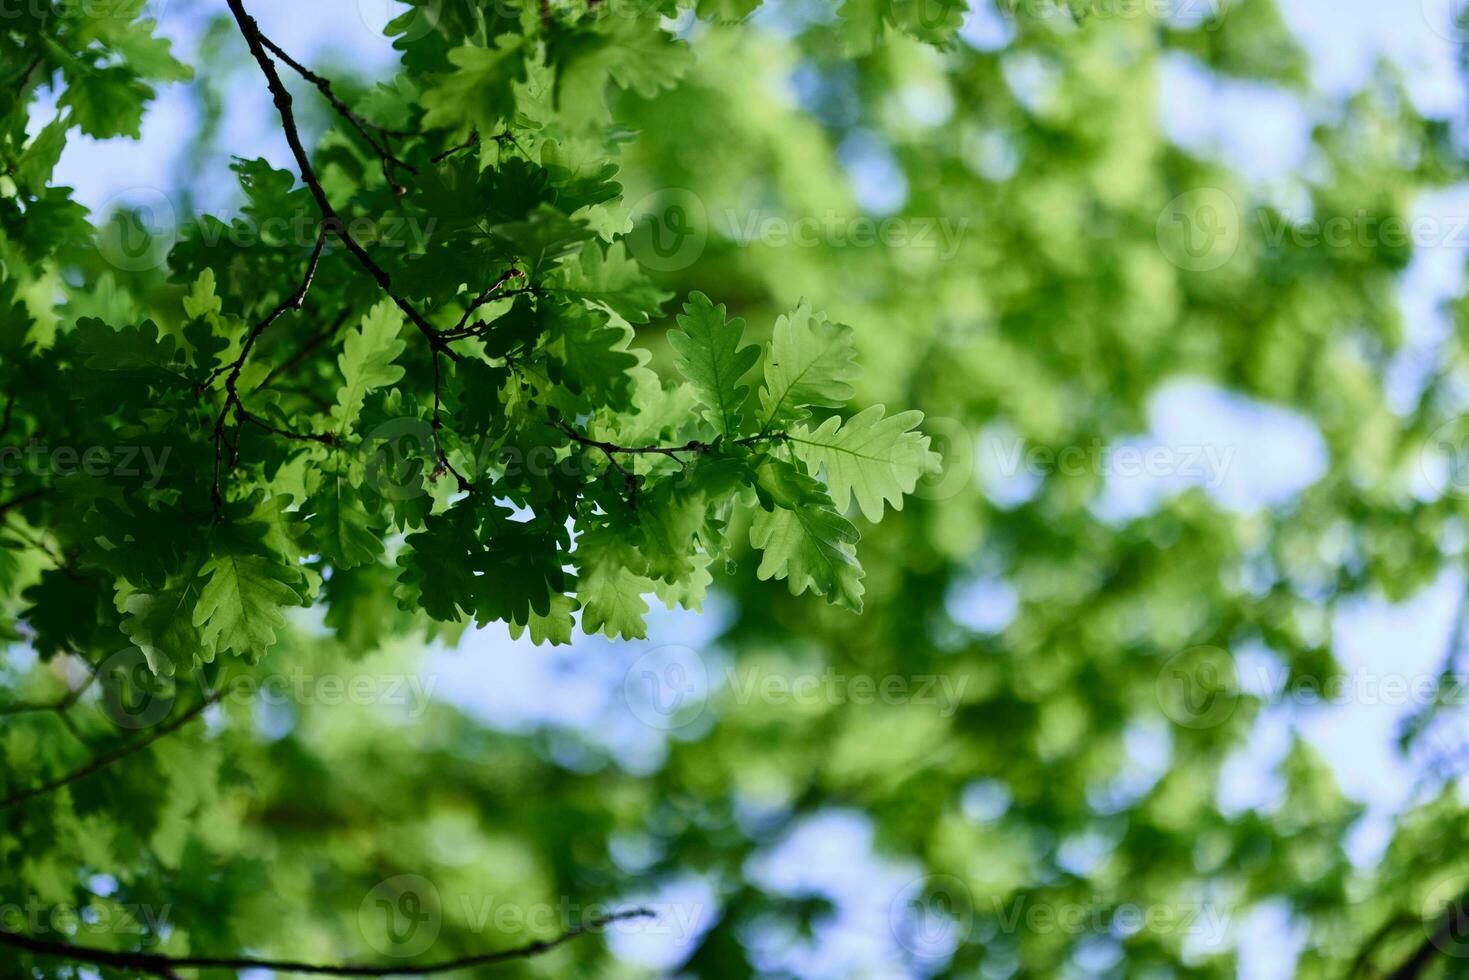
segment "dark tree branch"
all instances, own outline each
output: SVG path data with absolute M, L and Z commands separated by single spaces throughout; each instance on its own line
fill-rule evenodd
M 21 507 L 30 502 L 42 496 L 49 491 L 45 488 L 41 488 L 0 503 L 0 516 L 14 509 Z
M 80 581 L 82 577 L 68 561 L 54 549 L 42 538 L 34 536 L 25 530 L 7 521 L 4 525 L 5 530 L 12 534 L 24 544 L 28 545 L 40 551 L 61 571 L 69 578 L 75 581 Z
M 259 25 L 244 9 L 243 0 L 226 0 L 252 55 L 264 76 L 281 120 L 285 137 L 302 178 L 321 212 L 323 224 L 329 224 L 353 257 L 426 338 L 433 348 L 454 360 L 458 357 L 423 315 L 404 297 L 394 290 L 390 275 L 351 234 L 330 201 L 315 172 L 301 139 L 292 106 L 292 97 L 284 85 L 273 61 L 267 52 Z
M 97 677 L 95 671 L 90 673 L 84 682 L 58 700 L 50 702 L 15 702 L 0 706 L 0 716 L 44 712 L 65 713 L 85 692 Z
M 556 291 L 548 287 L 531 285 L 509 290 L 499 291 L 487 297 L 483 293 L 471 303 L 471 308 L 455 327 L 440 331 L 440 337 L 445 340 L 456 340 L 474 336 L 482 336 L 488 325 L 482 321 L 466 325 L 470 313 L 486 302 L 514 297 L 521 295 L 538 295 Z
M 617 455 L 661 455 L 673 460 L 686 468 L 688 464 L 679 454 L 686 453 L 698 455 L 710 452 L 715 448 L 714 444 L 692 440 L 680 446 L 623 446 L 591 438 L 581 433 L 560 419 L 548 423 L 561 431 L 576 443 L 596 449 L 604 455 L 610 467 L 621 475 L 631 504 L 635 507 L 639 482 L 636 473 L 623 466 L 617 459 Z M 732 445 L 749 446 L 762 441 L 783 441 L 789 437 L 783 431 L 760 434 L 732 441 Z
M 434 164 L 438 164 L 450 156 L 462 151 L 479 146 L 480 138 L 477 131 L 471 131 L 469 138 L 465 142 L 449 148 L 432 157 L 430 162 Z
M 1445 910 L 1441 921 L 1409 958 L 1390 974 L 1388 980 L 1414 980 L 1424 974 L 1432 962 L 1442 954 L 1445 944 L 1456 943 L 1469 927 L 1469 894 L 1457 896 Z
M 592 439 L 580 433 L 563 421 L 557 420 L 553 424 L 575 442 L 598 449 L 610 458 L 613 454 L 642 455 L 663 455 L 682 463 L 677 454 L 682 453 L 702 454 L 714 450 L 714 444 L 692 440 L 680 446 L 655 446 L 651 445 L 630 447 Z M 785 432 L 770 432 L 734 440 L 731 445 L 750 446 L 762 441 L 783 441 L 789 438 Z
M 411 174 L 417 174 L 416 168 L 398 158 L 371 134 L 368 127 L 376 129 L 385 136 L 404 136 L 409 134 L 374 125 L 361 118 L 336 95 L 329 81 L 298 62 L 267 36 L 260 34 L 261 44 L 319 90 L 337 112 L 349 122 L 378 155 L 382 161 L 384 176 L 396 195 L 402 196 L 407 190 L 395 180 L 394 168 L 400 168 Z
M 597 931 L 618 921 L 653 917 L 653 910 L 636 908 L 593 917 L 554 938 L 534 941 L 511 949 L 467 956 L 439 963 L 415 966 L 400 964 L 350 964 L 334 965 L 238 957 L 175 957 L 143 952 L 118 952 L 81 947 L 67 943 L 43 940 L 0 928 L 0 943 L 39 955 L 56 957 L 72 961 L 129 970 L 158 977 L 174 977 L 178 969 L 217 969 L 234 970 L 263 969 L 277 972 L 352 977 L 420 976 L 495 965 L 546 953 L 580 936 Z
M 682 453 L 703 454 L 713 447 L 709 444 L 692 440 L 681 446 L 670 447 L 658 446 L 648 446 L 628 447 L 593 439 L 580 433 L 563 421 L 558 420 L 553 424 L 576 443 L 598 449 L 611 460 L 615 454 L 638 455 L 663 455 L 682 463 L 677 454 Z
M 486 304 L 500 298 L 505 298 L 499 294 L 509 282 L 525 278 L 525 273 L 518 269 L 512 268 L 505 273 L 493 284 L 485 289 L 469 303 L 463 315 L 453 329 L 444 332 L 445 336 L 457 334 L 464 330 L 469 319 L 477 309 Z
M 147 747 L 162 738 L 181 728 L 221 697 L 223 692 L 217 692 L 206 698 L 179 717 L 155 730 L 144 738 L 99 756 L 73 772 L 11 795 L 0 801 L 1 812 L 85 778 Z
M 19 87 L 23 89 L 28 85 L 32 75 L 43 62 L 44 58 L 42 54 L 37 54 L 19 76 Z

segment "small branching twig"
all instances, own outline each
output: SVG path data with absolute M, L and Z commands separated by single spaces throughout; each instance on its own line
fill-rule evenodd
M 389 977 L 437 974 L 478 967 L 491 966 L 546 953 L 580 936 L 595 932 L 619 921 L 654 917 L 655 913 L 647 908 L 635 908 L 593 917 L 553 938 L 538 940 L 511 949 L 472 955 L 427 965 L 389 964 L 321 964 L 240 957 L 175 957 L 143 952 L 117 952 L 77 946 L 61 942 L 40 939 L 0 928 L 0 943 L 36 954 L 167 978 L 175 976 L 178 969 L 265 970 L 274 972 L 353 977 Z
M 685 453 L 703 454 L 712 451 L 716 444 L 692 440 L 680 446 L 623 446 L 587 437 L 560 419 L 552 423 L 575 442 L 597 449 L 609 456 L 613 454 L 646 455 L 654 454 L 663 455 L 681 462 L 676 454 Z M 731 441 L 729 444 L 748 447 L 763 441 L 783 441 L 789 438 L 787 433 L 778 431 L 759 434 Z
M 609 465 L 623 477 L 630 499 L 635 502 L 638 483 L 636 474 L 625 467 L 616 459 L 616 455 L 662 455 L 679 463 L 682 467 L 687 468 L 688 462 L 679 456 L 685 453 L 699 455 L 711 452 L 716 448 L 716 444 L 693 440 L 679 446 L 624 446 L 588 437 L 560 419 L 549 423 L 577 443 L 600 451 L 608 461 Z M 765 441 L 783 441 L 789 438 L 785 432 L 769 432 L 734 440 L 728 444 L 746 447 Z
M 460 319 L 454 327 L 439 332 L 440 337 L 446 340 L 459 339 L 477 334 L 486 326 L 483 322 L 477 322 L 471 326 L 466 325 L 477 309 L 489 303 L 501 299 L 536 291 L 537 287 L 524 287 L 520 289 L 504 291 L 505 287 L 512 281 L 525 279 L 525 273 L 518 269 L 512 268 L 502 275 L 500 279 L 477 295 L 468 305 Z
M 452 360 L 459 358 L 438 335 L 438 331 L 417 308 L 395 289 L 390 275 L 350 233 L 333 206 L 315 171 L 302 141 L 294 115 L 293 102 L 264 43 L 265 38 L 257 22 L 244 9 L 243 0 L 227 0 L 227 4 L 257 64 L 265 78 L 282 123 L 283 132 L 302 179 L 321 213 L 323 225 L 332 224 L 333 232 L 356 261 L 425 337 L 433 348 L 442 352 Z
M 417 174 L 416 168 L 397 157 L 381 142 L 373 136 L 368 127 L 375 129 L 384 136 L 406 136 L 410 134 L 379 126 L 363 119 L 342 101 L 335 93 L 329 80 L 312 71 L 294 59 L 270 38 L 261 33 L 260 40 L 262 45 L 319 90 L 337 112 L 347 120 L 380 157 L 387 182 L 397 196 L 403 196 L 407 190 L 395 179 L 394 170 L 400 168 L 411 174 Z
M 479 135 L 477 131 L 472 131 L 467 141 L 458 145 L 451 147 L 432 157 L 430 163 L 437 164 L 459 152 L 479 146 L 480 140 Z
M 227 419 L 233 413 L 237 426 L 232 448 L 232 464 L 238 457 L 239 429 L 244 422 L 250 422 L 268 431 L 294 439 L 332 444 L 335 436 L 292 433 L 273 426 L 254 416 L 245 409 L 237 388 L 240 375 L 255 344 L 267 327 L 289 310 L 300 310 L 312 284 L 329 234 L 341 231 L 340 222 L 334 219 L 322 222 L 304 274 L 296 289 L 279 303 L 252 328 L 244 341 L 239 355 L 234 361 L 218 368 L 198 387 L 201 395 L 223 374 L 225 378 L 226 400 L 216 418 L 213 429 L 215 452 L 211 495 L 216 511 L 222 506 L 221 475 L 224 432 Z
M 54 549 L 42 538 L 33 535 L 12 523 L 7 522 L 3 527 L 22 542 L 40 551 L 61 571 L 69 578 L 75 581 L 80 581 L 82 577 L 63 556 Z
M 10 499 L 0 503 L 0 515 L 22 506 L 44 495 L 48 492 L 47 488 L 41 488 Z
M 217 692 L 205 698 L 182 715 L 139 740 L 99 756 L 77 770 L 22 791 L 0 800 L 0 811 L 6 810 L 85 778 L 147 747 L 167 735 L 181 728 L 221 697 L 223 692 Z
M 465 492 L 472 492 L 473 486 L 450 462 L 443 447 L 441 436 L 442 423 L 441 384 L 441 369 L 438 350 L 432 351 L 434 382 L 433 391 L 434 399 L 431 429 L 436 455 L 436 465 L 431 474 L 431 479 L 436 479 L 446 472 L 452 473 L 457 482 L 458 490 Z
M 92 671 L 80 685 L 70 690 L 58 700 L 47 702 L 15 702 L 0 706 L 0 716 L 45 712 L 65 713 L 74 705 L 96 679 L 96 674 Z

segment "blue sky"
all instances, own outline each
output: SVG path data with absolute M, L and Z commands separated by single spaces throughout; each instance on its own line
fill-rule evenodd
M 511 641 L 498 626 L 469 635 L 457 651 L 440 651 L 427 668 L 442 675 L 437 691 L 488 723 L 528 731 L 548 723 L 575 728 L 608 747 L 623 766 L 642 772 L 658 766 L 669 738 L 697 736 L 700 722 L 670 732 L 629 709 L 628 678 L 642 657 L 655 656 L 662 670 L 708 645 L 724 615 L 717 600 L 703 618 L 659 613 L 645 645 L 586 640 L 569 650 L 543 651 Z M 882 925 L 917 869 L 875 854 L 866 820 L 855 813 L 828 813 L 800 826 L 779 850 L 756 861 L 750 873 L 773 889 L 829 894 L 840 910 L 815 943 L 773 934 L 753 937 L 763 964 L 792 966 L 811 977 L 905 977 L 910 956 Z M 1296 729 L 1323 753 L 1348 793 L 1369 805 L 1369 815 L 1351 841 L 1353 859 L 1368 866 L 1381 855 L 1393 815 L 1411 798 L 1418 769 L 1398 757 L 1392 741 L 1403 706 L 1358 700 L 1326 707 L 1280 704 L 1267 709 L 1250 744 L 1231 761 L 1220 789 L 1225 807 L 1269 806 L 1278 787 L 1270 771 Z M 1364 83 L 1378 58 L 1389 58 L 1403 73 L 1413 100 L 1424 112 L 1461 117 L 1466 93 L 1454 63 L 1453 0 L 1281 0 L 1282 11 L 1311 54 L 1315 87 L 1336 96 Z M 1311 425 L 1289 413 L 1187 380 L 1165 384 L 1154 399 L 1151 426 L 1133 444 L 1249 446 L 1219 480 L 1201 483 L 1222 505 L 1243 513 L 1286 499 L 1321 473 L 1323 448 Z M 1264 85 L 1218 80 L 1180 56 L 1167 62 L 1157 112 L 1174 140 L 1196 151 L 1219 156 L 1244 174 L 1261 193 L 1289 199 L 1293 175 L 1309 165 L 1308 128 L 1324 100 L 1291 98 Z M 55 178 L 76 188 L 78 199 L 102 214 L 118 201 L 162 207 L 170 189 L 187 181 L 206 206 L 224 207 L 233 197 L 233 182 L 221 159 L 202 173 L 184 172 L 181 153 L 197 117 L 185 88 L 166 88 L 146 118 L 141 144 L 71 139 Z M 1443 654 L 1462 579 L 1450 574 L 1401 607 L 1370 599 L 1350 604 L 1330 625 L 1347 671 L 1432 674 Z M 398 7 L 392 0 L 252 0 L 251 10 L 286 49 L 319 66 L 344 61 L 361 70 L 387 69 L 394 59 L 380 29 Z M 1458 244 L 1421 248 L 1403 278 L 1401 297 L 1411 345 L 1393 374 L 1395 402 L 1409 404 L 1447 327 L 1438 305 L 1460 289 L 1465 256 Z M 225 127 L 229 149 L 287 166 L 288 156 L 262 86 L 251 76 L 231 90 Z M 1243 921 L 1242 975 L 1254 978 L 1288 976 L 1301 938 L 1278 909 L 1267 908 Z M 1001 629 L 1015 608 L 1005 583 L 978 580 L 950 596 L 957 619 L 980 629 Z M 1113 479 L 1099 510 L 1120 520 L 1190 483 L 1189 477 Z M 987 432 L 978 450 L 975 491 L 1019 500 L 1033 490 L 1024 477 L 994 472 L 1005 433 Z M 204 11 L 218 7 L 189 0 L 154 0 L 151 6 L 186 58 L 195 49 Z M 664 966 L 678 953 L 661 937 L 613 931 L 613 946 L 632 960 Z M 1134 736 L 1137 781 L 1143 786 L 1167 763 L 1166 733 L 1141 728 Z M 1469 216 L 1469 188 L 1454 188 L 1420 202 L 1422 214 Z M 979 46 L 992 46 L 1005 32 L 991 10 L 974 12 L 963 36 Z M 1271 685 L 1269 657 L 1238 651 L 1245 684 L 1263 692 Z M 852 176 L 880 208 L 893 206 L 872 188 L 891 185 L 877 164 L 861 164 Z M 690 879 L 662 898 L 709 908 L 713 900 L 707 884 Z M 1101 942 L 1082 966 L 1103 967 L 1113 953 Z M 701 663 L 718 684 L 718 653 Z M 567 747 L 564 763 L 577 765 L 576 752 Z M 943 953 L 940 935 L 927 954 Z

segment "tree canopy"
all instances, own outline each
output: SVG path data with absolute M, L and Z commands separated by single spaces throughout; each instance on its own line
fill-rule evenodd
M 272 24 L 336 13 L 224 0 L 191 66 L 177 58 L 142 1 L 43 2 L 0 14 L 0 628 L 11 643 L 0 669 L 0 962 L 19 977 L 258 976 L 257 969 L 395 976 L 458 969 L 559 976 L 1234 976 L 1247 917 L 1277 913 L 1304 935 L 1301 976 L 1455 975 L 1469 891 L 1455 724 L 1462 613 L 1431 685 L 1403 714 L 1401 750 L 1424 774 L 1377 865 L 1348 857 L 1365 814 L 1294 728 L 1267 802 L 1226 806 L 1220 779 L 1272 706 L 1321 696 L 1347 678 L 1336 617 L 1362 599 L 1408 600 L 1464 566 L 1462 307 L 1429 345 L 1410 335 L 1398 302 L 1416 204 L 1466 177 L 1461 130 L 1418 111 L 1391 65 L 1345 99 L 1313 93 L 1305 57 L 1270 0 L 1239 0 L 1195 16 L 1138 5 L 846 0 L 835 6 L 748 0 L 407 0 L 379 42 L 398 56 L 391 78 L 300 60 Z M 1320 436 L 1323 466 L 1300 491 L 1245 509 L 1193 485 L 1121 513 L 1105 505 L 1117 449 L 1146 431 L 1157 393 L 1183 378 L 1289 413 Z M 492 678 L 515 658 L 611 659 L 612 640 L 635 647 L 615 711 L 654 733 L 651 760 L 636 765 L 593 723 L 498 727 L 425 689 L 433 651 L 499 632 L 518 641 L 473 668 Z M 229 155 L 236 203 L 211 215 L 180 193 L 167 235 L 135 208 L 93 216 L 52 176 L 70 140 L 133 138 L 163 85 L 190 85 L 203 108 L 196 160 Z M 1151 107 L 1178 58 L 1223 84 L 1243 81 L 1313 105 L 1309 166 L 1273 190 L 1170 140 Z M 786 867 L 860 859 L 894 876 L 873 920 Z M 239 87 L 265 91 L 290 157 L 272 162 L 219 123 Z M 982 456 L 1001 435 L 1029 449 L 1002 489 Z M 1258 446 L 1172 446 L 1167 466 L 1226 460 Z M 994 623 L 964 615 L 977 592 L 1002 597 Z M 827 954 L 855 934 L 870 958 L 857 966 Z M 713 639 L 677 633 L 708 605 Z M 1250 684 L 1244 663 L 1267 664 L 1277 686 Z

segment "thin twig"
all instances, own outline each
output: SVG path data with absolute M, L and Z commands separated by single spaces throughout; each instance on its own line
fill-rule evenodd
M 434 164 L 438 164 L 452 155 L 465 150 L 473 148 L 479 145 L 480 141 L 479 135 L 477 131 L 471 131 L 470 135 L 467 141 L 461 144 L 451 147 L 432 157 L 430 162 Z
M 381 158 L 385 178 L 397 197 L 406 194 L 406 189 L 396 181 L 393 169 L 399 168 L 416 175 L 418 170 L 392 153 L 367 130 L 370 126 L 386 136 L 405 136 L 409 134 L 378 126 L 363 119 L 342 101 L 335 93 L 329 81 L 298 62 L 267 36 L 260 34 L 261 44 L 318 89 L 338 113 L 349 122 Z
M 233 409 L 237 422 L 250 421 L 270 431 L 294 438 L 330 443 L 333 436 L 304 436 L 277 429 L 252 416 L 245 410 L 237 388 L 239 377 L 256 342 L 266 328 L 287 311 L 300 309 L 313 282 L 329 232 L 340 230 L 340 223 L 334 219 L 322 222 L 304 274 L 296 289 L 279 303 L 253 327 L 243 343 L 240 354 L 234 361 L 215 370 L 199 388 L 201 392 L 211 386 L 221 374 L 225 374 L 226 401 L 215 420 L 213 431 L 215 450 L 213 478 L 211 494 L 216 510 L 223 504 L 220 479 L 223 434 L 226 420 Z M 238 429 L 236 435 L 234 457 L 238 456 Z
M 435 480 L 445 472 L 452 473 L 456 479 L 459 491 L 472 492 L 473 486 L 449 461 L 442 444 L 441 437 L 442 420 L 441 415 L 441 374 L 438 350 L 432 350 L 434 382 L 433 388 L 434 400 L 431 430 L 436 452 L 436 466 L 430 477 Z
M 270 386 L 272 381 L 281 375 L 290 371 L 300 364 L 316 349 L 332 337 L 351 316 L 352 312 L 350 307 L 341 311 L 338 315 L 326 328 L 319 332 L 289 359 L 282 364 L 272 369 L 257 387 L 257 390 L 264 389 Z
M 48 492 L 47 488 L 41 488 L 0 503 L 0 515 L 22 506 L 42 496 Z
M 661 455 L 674 460 L 686 468 L 688 464 L 678 454 L 684 453 L 703 454 L 714 450 L 713 444 L 692 440 L 680 446 L 623 446 L 585 436 L 560 419 L 547 423 L 560 430 L 576 443 L 597 449 L 604 455 L 610 467 L 621 475 L 631 504 L 636 507 L 638 479 L 635 473 L 622 465 L 617 459 L 616 455 Z M 782 441 L 790 437 L 783 432 L 759 434 L 733 441 L 732 445 L 749 446 L 761 441 Z
M 85 681 L 77 687 L 68 691 L 62 698 L 51 702 L 15 702 L 5 705 L 0 705 L 0 716 L 42 712 L 53 712 L 64 713 L 75 703 L 90 686 L 96 677 L 95 672 L 89 674 Z
M 1455 898 L 1445 910 L 1442 920 L 1407 960 L 1389 974 L 1388 980 L 1415 980 L 1425 972 L 1433 961 L 1442 955 L 1444 944 L 1453 943 L 1469 923 L 1469 895 L 1462 895 Z
M 482 321 L 467 326 L 469 320 L 476 310 L 491 302 L 523 294 L 542 292 L 539 287 L 529 286 L 518 289 L 505 291 L 504 287 L 513 281 L 526 278 L 525 272 L 512 268 L 505 273 L 493 284 L 485 289 L 471 301 L 455 326 L 438 332 L 441 338 L 447 340 L 460 339 L 480 334 L 487 325 Z
M 7 521 L 4 525 L 4 529 L 15 535 L 20 541 L 33 547 L 40 551 L 61 571 L 69 578 L 75 581 L 80 581 L 81 577 L 74 568 L 43 539 L 32 535 L 27 531 Z
M 215 692 L 176 719 L 157 729 L 144 738 L 99 756 L 79 769 L 65 775 L 16 793 L 0 801 L 0 811 L 6 810 L 85 778 L 145 748 L 182 727 L 220 698 L 223 692 Z
M 356 977 L 419 976 L 494 965 L 535 956 L 548 952 L 580 936 L 597 931 L 619 921 L 652 917 L 656 914 L 647 908 L 636 908 L 593 917 L 553 938 L 534 941 L 515 948 L 489 953 L 476 954 L 438 963 L 414 966 L 400 963 L 333 965 L 239 957 L 173 957 L 152 953 L 107 951 L 36 938 L 0 928 L 0 943 L 38 954 L 98 965 L 138 971 L 160 977 L 171 977 L 177 969 L 269 970 L 274 972 Z
M 390 275 L 351 234 L 333 206 L 313 168 L 300 136 L 292 105 L 292 99 L 263 43 L 263 35 L 257 21 L 244 10 L 243 0 L 226 0 L 255 61 L 264 75 L 282 123 L 283 132 L 302 178 L 322 214 L 323 223 L 332 223 L 334 232 L 360 266 L 372 276 L 379 286 L 419 330 L 434 348 L 441 351 L 453 361 L 459 358 L 438 335 L 437 331 L 411 302 L 394 290 Z
M 576 442 L 600 450 L 609 457 L 613 454 L 643 455 L 656 454 L 678 460 L 678 453 L 704 454 L 713 450 L 714 444 L 692 440 L 680 446 L 659 446 L 655 445 L 633 446 L 623 446 L 587 437 L 561 420 L 551 423 Z M 748 446 L 764 441 L 784 441 L 790 437 L 786 432 L 769 432 L 734 440 L 729 444 L 743 446 Z

